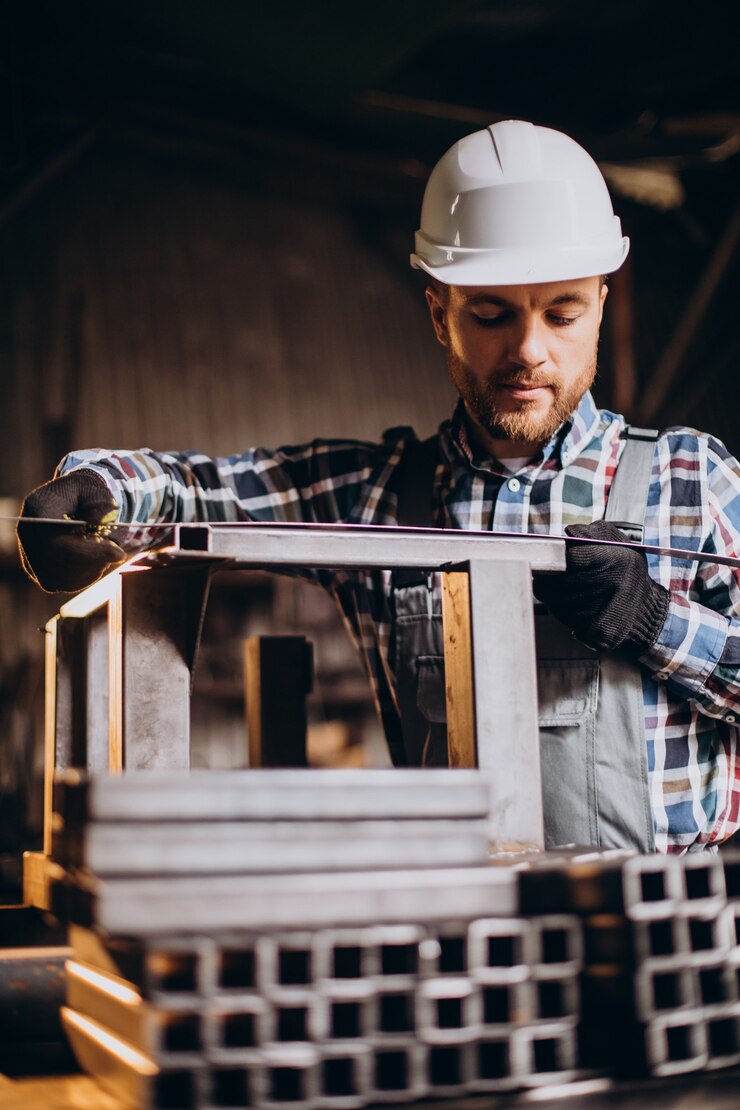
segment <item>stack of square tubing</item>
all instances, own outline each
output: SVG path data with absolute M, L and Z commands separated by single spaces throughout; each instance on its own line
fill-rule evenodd
M 581 985 L 580 1064 L 619 1076 L 642 1074 L 665 1076 L 740 1065 L 740 851 L 726 851 L 719 854 L 693 853 L 682 856 L 636 856 L 625 859 L 583 854 L 566 861 L 545 856 L 520 874 L 520 904 L 523 912 L 537 912 L 540 907 L 578 914 L 583 927 L 584 957 Z
M 379 771 L 147 772 L 87 779 L 66 772 L 55 787 L 54 857 L 60 868 L 52 892 L 54 910 L 71 924 L 64 1025 L 81 1065 L 137 1107 L 282 1107 L 347 1110 L 373 1104 L 542 1085 L 577 1078 L 578 978 L 582 967 L 581 922 L 572 913 L 521 915 L 516 867 L 490 867 L 486 829 L 490 793 L 486 779 L 476 771 Z

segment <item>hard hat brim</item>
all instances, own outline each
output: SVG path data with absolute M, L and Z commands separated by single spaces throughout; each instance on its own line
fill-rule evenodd
M 417 251 L 410 255 L 411 266 L 424 271 L 444 284 L 477 286 L 533 284 L 585 278 L 614 272 L 620 268 L 628 254 L 630 242 L 628 237 L 623 237 L 616 243 L 587 245 L 569 248 L 560 248 L 556 255 L 550 247 L 539 251 L 530 248 L 518 251 L 514 249 L 482 250 L 443 247 L 423 241 L 424 235 L 417 233 Z

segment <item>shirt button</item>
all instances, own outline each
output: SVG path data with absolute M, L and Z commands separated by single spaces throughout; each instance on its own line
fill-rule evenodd
M 735 724 L 736 720 L 736 716 L 733 714 L 729 713 L 725 716 L 725 720 L 729 723 Z
M 510 491 L 515 493 L 519 491 L 520 487 L 520 481 L 516 477 L 512 477 L 508 482 L 508 487 Z

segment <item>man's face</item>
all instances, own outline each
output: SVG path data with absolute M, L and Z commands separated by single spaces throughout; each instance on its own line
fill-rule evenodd
M 526 453 L 548 440 L 574 410 L 595 377 L 598 334 L 607 289 L 599 276 L 571 281 L 511 286 L 451 286 L 439 291 L 429 287 L 427 297 L 437 338 L 446 348 L 450 377 L 463 400 L 478 441 L 498 455 Z

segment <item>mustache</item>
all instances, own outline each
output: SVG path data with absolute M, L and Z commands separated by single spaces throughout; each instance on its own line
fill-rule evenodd
M 525 383 L 529 386 L 539 386 L 543 387 L 555 385 L 551 377 L 546 376 L 536 372 L 528 371 L 522 368 L 518 368 L 505 372 L 495 378 L 495 385 L 517 385 Z

